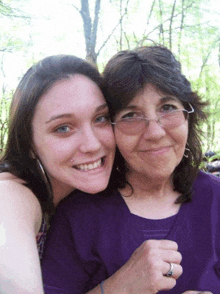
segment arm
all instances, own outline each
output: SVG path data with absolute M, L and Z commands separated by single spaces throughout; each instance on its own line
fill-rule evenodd
M 177 251 L 178 247 L 175 242 L 167 240 L 150 240 L 143 243 L 133 254 L 126 264 L 113 275 L 104 281 L 104 293 L 107 294 L 155 294 L 162 290 L 168 291 L 176 285 L 176 281 L 182 273 L 182 267 L 180 266 L 181 258 L 181 254 Z M 172 277 L 167 277 L 163 275 L 168 272 L 170 267 L 168 262 L 172 262 L 174 265 L 174 273 Z M 99 284 L 97 287 L 87 293 L 88 294 L 101 294 L 101 288 Z
M 154 294 L 161 290 L 168 290 L 173 288 L 176 283 L 176 279 L 182 274 L 182 269 L 180 265 L 181 259 L 181 255 L 177 250 L 177 243 L 166 240 L 152 240 L 143 243 L 133 254 L 127 263 L 112 276 L 105 280 L 104 285 L 104 294 Z M 80 294 L 84 293 L 93 294 L 101 294 L 101 289 L 100 285 L 88 292 L 84 291 L 91 281 L 91 277 L 99 273 L 94 271 L 98 268 L 95 264 L 91 265 L 90 260 L 90 256 L 88 253 L 86 262 L 80 258 L 79 249 L 73 237 L 72 230 L 67 221 L 65 221 L 64 213 L 55 216 L 46 244 L 45 252 L 42 265 L 46 294 L 59 294 L 63 293 L 68 294 Z M 168 262 L 174 263 L 174 273 L 173 277 L 167 277 L 163 275 L 168 272 L 170 266 Z M 85 247 L 89 240 L 84 240 Z M 100 284 L 100 279 L 96 284 Z M 93 265 L 93 270 L 90 269 Z
M 44 286 L 44 290 L 46 294 L 81 294 L 86 292 L 85 288 L 90 279 L 90 277 L 86 269 L 92 273 L 95 267 L 91 260 L 91 256 L 89 253 L 88 259 L 83 258 L 80 249 L 84 249 L 91 244 L 85 240 L 84 246 L 79 246 L 79 242 L 77 242 L 81 236 L 78 237 L 75 243 L 74 240 L 74 221 L 73 223 L 65 216 L 65 212 L 58 209 L 55 216 L 53 218 L 50 229 L 47 235 L 44 252 L 42 260 L 42 270 Z M 94 286 L 98 284 L 97 282 Z
M 62 204 L 58 206 L 56 214 L 53 218 L 49 232 L 47 236 L 46 244 L 42 262 L 42 269 L 46 294 L 64 293 L 67 294 L 83 294 L 87 293 L 96 294 L 101 294 L 100 282 L 104 280 L 104 288 L 105 294 L 152 294 L 164 289 L 168 290 L 174 287 L 178 278 L 182 274 L 181 259 L 181 255 L 178 251 L 178 247 L 175 242 L 167 240 L 150 240 L 145 242 L 134 252 L 129 259 L 130 254 L 119 264 L 112 254 L 108 255 L 109 251 L 117 251 L 117 258 L 127 248 L 114 248 L 117 243 L 111 240 L 115 231 L 115 225 L 110 227 L 110 221 L 104 222 L 104 218 L 108 216 L 103 209 L 100 209 L 101 205 L 94 205 L 98 200 L 79 193 L 66 200 Z M 163 276 L 169 271 L 170 267 L 169 262 L 174 263 L 174 273 L 172 277 Z M 109 219 L 112 220 L 112 213 L 109 213 Z M 116 232 L 120 237 L 120 231 Z M 125 264 L 124 263 L 129 258 Z
M 43 290 L 41 278 L 40 264 L 39 259 L 36 242 L 36 235 L 41 225 L 42 215 L 40 204 L 32 191 L 20 183 L 12 180 L 2 180 L 0 183 L 0 250 L 1 253 L 0 258 L 0 277 L 1 293 L 6 294 L 23 294 L 28 293 L 39 294 L 43 294 Z

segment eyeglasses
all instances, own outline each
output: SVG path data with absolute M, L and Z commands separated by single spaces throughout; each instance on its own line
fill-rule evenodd
M 189 103 L 191 110 L 181 109 L 168 111 L 164 113 L 160 114 L 157 114 L 157 118 L 153 119 L 149 119 L 146 117 L 141 115 L 139 116 L 131 117 L 127 117 L 121 118 L 112 123 L 116 127 L 122 132 L 129 135 L 132 135 L 143 132 L 145 128 L 149 126 L 150 121 L 154 121 L 158 123 L 161 127 L 167 130 L 177 127 L 185 123 L 186 120 L 188 120 L 189 114 L 194 112 L 194 110 L 191 104 Z

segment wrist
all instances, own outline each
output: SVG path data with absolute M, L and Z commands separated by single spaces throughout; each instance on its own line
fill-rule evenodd
M 130 294 L 130 293 L 126 288 L 122 281 L 124 281 L 124 279 L 119 279 L 117 272 L 110 277 L 100 283 L 101 294 Z
M 100 285 L 101 289 L 101 294 L 105 294 L 104 291 L 104 281 L 102 281 Z

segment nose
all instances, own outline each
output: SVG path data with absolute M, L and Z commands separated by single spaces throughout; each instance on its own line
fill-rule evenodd
M 165 135 L 167 133 L 161 125 L 158 119 L 157 118 L 155 119 L 151 119 L 147 121 L 145 129 L 143 135 L 144 139 L 150 139 L 155 140 L 159 139 Z
M 90 126 L 83 129 L 80 135 L 81 135 L 80 144 L 79 148 L 82 153 L 96 152 L 97 151 L 100 149 L 102 144 L 98 135 Z

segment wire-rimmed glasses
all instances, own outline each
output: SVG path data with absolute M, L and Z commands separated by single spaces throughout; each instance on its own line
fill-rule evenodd
M 186 120 L 188 120 L 189 114 L 194 112 L 194 110 L 191 104 L 189 102 L 189 105 L 191 109 L 190 110 L 182 109 L 174 110 L 167 112 L 159 114 L 157 114 L 157 118 L 153 119 L 149 119 L 143 115 L 134 117 L 128 117 L 120 118 L 120 119 L 113 122 L 112 123 L 116 127 L 122 132 L 129 135 L 132 135 L 143 132 L 146 127 L 148 126 L 150 121 L 154 121 L 158 123 L 160 126 L 166 130 L 174 128 L 179 126 L 185 123 Z

